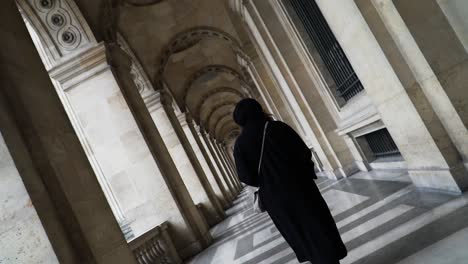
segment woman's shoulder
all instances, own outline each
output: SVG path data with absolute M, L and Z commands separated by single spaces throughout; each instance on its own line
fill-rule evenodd
M 270 125 L 272 128 L 283 129 L 291 129 L 289 125 L 281 121 L 270 121 L 269 127 Z
M 245 135 L 241 132 L 239 136 L 235 139 L 234 146 L 234 151 L 239 150 L 237 149 L 241 148 L 241 146 L 245 140 L 244 141 Z

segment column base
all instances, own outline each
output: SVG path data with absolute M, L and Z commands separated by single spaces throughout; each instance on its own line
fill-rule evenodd
M 187 259 L 196 255 L 202 251 L 203 249 L 203 247 L 201 241 L 200 242 L 199 240 L 192 243 L 188 246 L 184 248 L 179 250 L 179 254 L 181 259 Z
M 320 171 L 322 172 L 318 172 L 323 176 L 324 176 L 329 179 L 336 180 L 337 180 L 337 179 L 336 175 L 334 171 L 324 170 Z
M 334 170 L 335 180 L 339 180 L 345 178 L 346 176 L 346 174 L 343 168 L 340 167 L 340 168 Z
M 345 165 L 342 170 L 344 174 L 343 176 L 346 178 L 351 176 L 356 173 L 360 171 L 360 167 L 355 163 L 357 162 L 352 162 L 352 163 Z
M 180 257 L 184 260 L 194 256 L 200 253 L 201 252 L 205 249 L 212 243 L 213 239 L 210 232 L 207 232 L 199 239 L 188 246 L 180 250 L 179 253 Z
M 347 176 L 346 175 L 345 171 L 341 168 L 339 168 L 333 171 L 325 170 L 323 170 L 320 174 L 328 178 L 329 179 L 335 180 L 339 180 Z
M 464 164 L 461 164 L 457 166 L 450 169 L 424 169 L 420 170 L 416 169 L 411 169 L 408 171 L 411 179 L 416 187 L 421 188 L 460 194 L 468 189 L 468 174 Z
M 369 163 L 365 161 L 355 161 L 355 163 L 357 167 L 359 170 L 360 171 L 368 172 L 372 170 L 372 169 Z

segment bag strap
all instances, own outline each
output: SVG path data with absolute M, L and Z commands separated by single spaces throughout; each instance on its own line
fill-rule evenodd
M 265 124 L 263 134 L 262 143 L 260 159 L 257 172 L 258 174 L 259 176 L 260 174 L 260 173 L 262 161 L 264 149 L 265 137 L 267 129 L 269 123 L 268 120 Z

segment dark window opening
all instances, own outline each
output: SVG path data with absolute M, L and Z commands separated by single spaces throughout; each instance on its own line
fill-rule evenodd
M 336 94 L 347 102 L 356 95 L 360 93 L 364 88 L 362 84 L 346 56 L 340 45 L 336 39 L 327 22 L 314 0 L 283 0 L 290 4 L 303 26 L 306 34 L 310 39 L 325 65 L 336 85 Z M 311 45 L 307 41 L 305 45 Z
M 366 140 L 368 145 L 376 158 L 386 157 L 391 156 L 397 156 L 401 154 L 398 148 L 387 129 L 382 129 L 362 136 Z

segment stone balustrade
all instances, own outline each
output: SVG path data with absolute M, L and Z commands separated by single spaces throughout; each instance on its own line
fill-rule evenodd
M 129 241 L 129 246 L 133 253 L 139 264 L 178 264 L 182 263 L 181 259 L 176 250 L 169 233 L 168 232 L 168 225 L 165 221 L 165 223 L 150 230 L 141 236 Z

